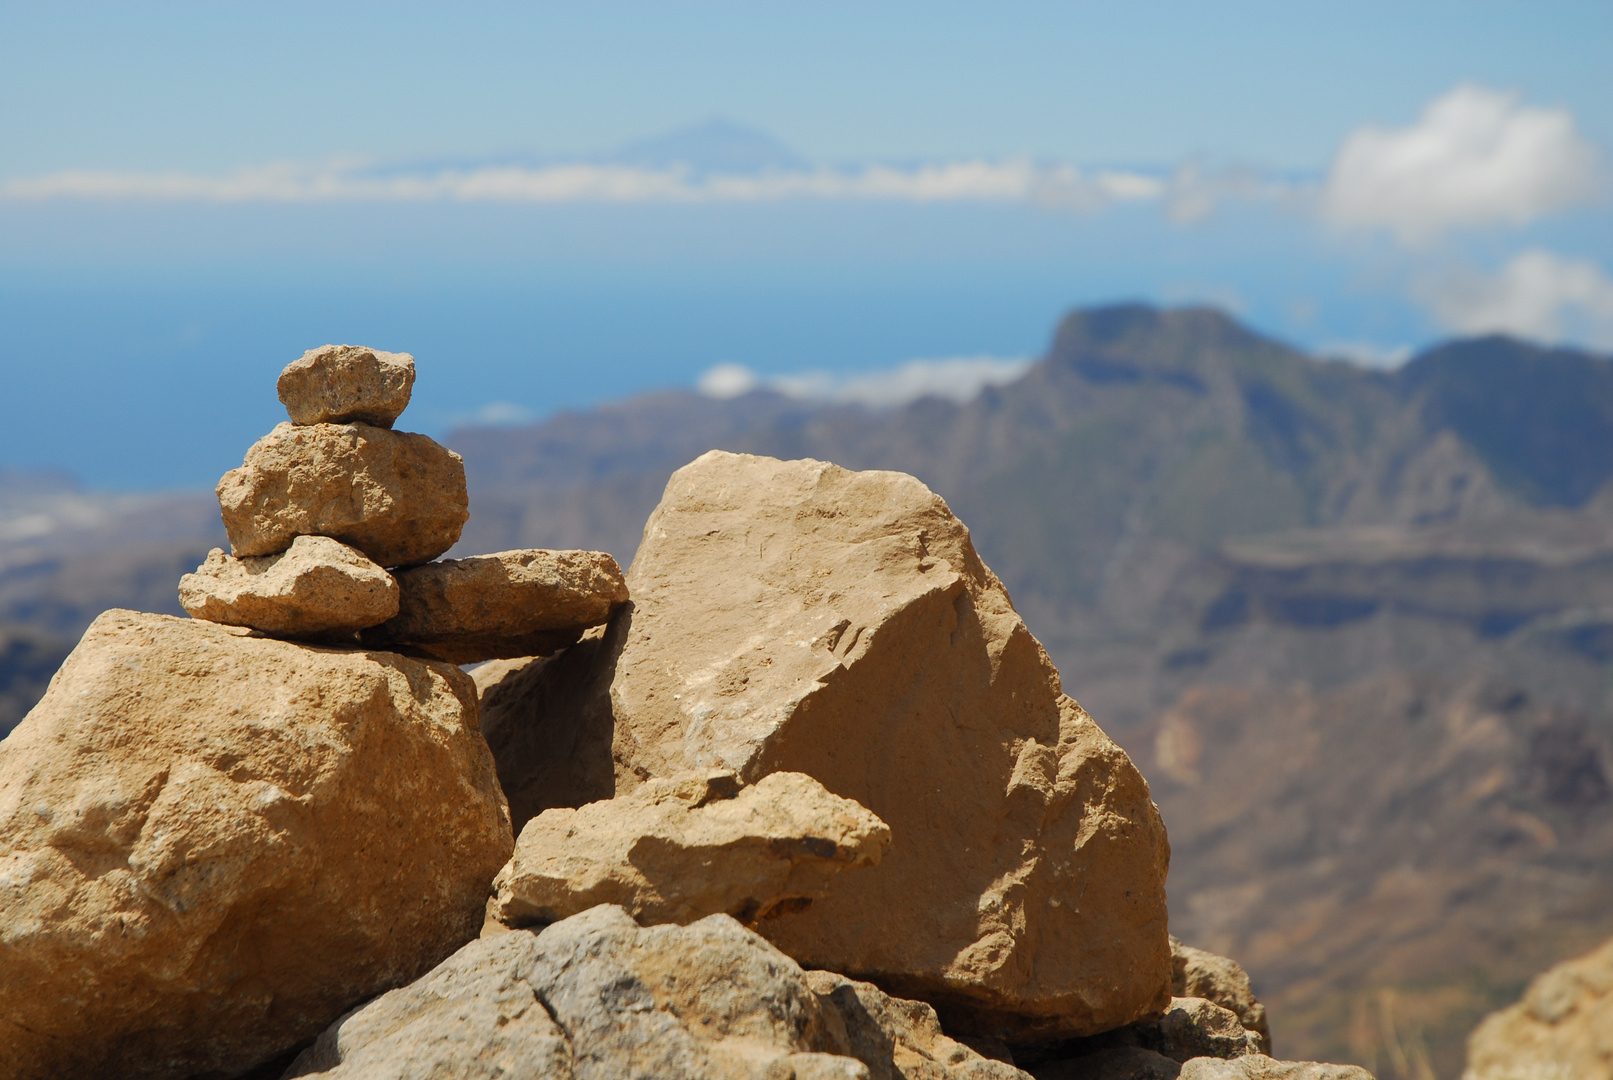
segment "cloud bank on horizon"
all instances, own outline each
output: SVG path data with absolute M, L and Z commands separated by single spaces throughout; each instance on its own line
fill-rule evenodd
M 717 121 L 584 160 L 497 161 L 383 165 L 354 159 L 250 166 L 222 174 L 72 170 L 0 181 L 0 202 L 15 204 L 64 201 L 265 204 L 373 203 L 608 204 L 719 205 L 799 201 L 931 204 L 1024 204 L 1050 211 L 1100 214 L 1121 206 L 1155 206 L 1173 224 L 1189 229 L 1231 203 L 1262 204 L 1347 234 L 1385 235 L 1410 256 L 1429 262 L 1409 285 L 1410 296 L 1448 333 L 1505 332 L 1613 349 L 1613 280 L 1594 259 L 1564 256 L 1534 245 L 1487 272 L 1440 249 L 1451 234 L 1516 229 L 1552 215 L 1606 205 L 1611 184 L 1603 152 L 1581 134 L 1569 110 L 1528 104 L 1517 94 L 1463 83 L 1427 103 L 1417 120 L 1401 128 L 1363 125 L 1344 138 L 1327 170 L 1311 177 L 1243 168 L 1211 169 L 1195 159 L 1166 169 L 1098 168 L 1024 158 L 832 165 L 813 164 L 762 133 Z M 1360 355 L 1400 356 L 1405 350 L 1389 345 Z

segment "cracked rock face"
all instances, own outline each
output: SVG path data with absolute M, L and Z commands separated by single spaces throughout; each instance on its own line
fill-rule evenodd
M 0 745 L 0 973 L 0 1076 L 21 1078 L 89 1075 L 179 1076 L 243 1070 L 312 1037 L 353 1004 L 419 976 L 478 933 L 491 880 L 513 849 L 509 823 L 489 752 L 477 729 L 473 683 L 455 667 L 387 654 L 319 648 L 259 637 L 206 622 L 113 610 L 96 619 L 28 718 Z
M 829 894 L 833 880 L 844 869 L 877 865 L 891 837 L 884 823 L 857 803 L 834 796 L 813 779 L 800 773 L 775 773 L 742 790 L 732 773 L 716 771 L 647 783 L 626 796 L 570 809 L 551 809 L 526 823 L 512 858 L 497 877 L 494 913 L 506 925 L 519 926 L 562 919 L 602 903 L 620 905 L 642 924 L 688 923 L 720 912 L 752 924 L 789 907 L 802 907 Z
M 566 771 L 605 788 L 593 795 L 564 779 L 549 789 L 583 801 L 627 792 L 651 779 L 707 768 L 728 768 L 750 783 L 775 771 L 801 772 L 877 814 L 891 829 L 893 845 L 879 867 L 841 878 L 826 899 L 764 924 L 768 939 L 806 965 L 848 973 L 936 1003 L 949 1027 L 1013 1041 L 1095 1033 L 1159 1012 L 1169 1002 L 1171 974 L 1164 891 L 1168 844 L 1145 783 L 1128 758 L 1061 689 L 1057 673 L 945 503 L 910 475 L 713 452 L 674 473 L 626 579 L 633 599 L 602 632 L 556 658 L 502 671 L 483 682 L 506 786 L 541 799 L 545 790 L 522 777 Z M 555 755 L 562 746 L 579 757 L 562 771 Z M 607 744 L 614 770 L 596 760 Z
M 415 378 L 415 361 L 410 354 L 384 352 L 360 346 L 328 345 L 309 351 L 284 369 L 277 380 L 278 395 L 293 423 L 300 425 L 362 423 L 389 429 L 409 403 Z
M 286 550 L 298 535 L 328 536 L 355 548 L 383 568 L 425 562 L 442 554 L 457 541 L 469 511 L 462 458 L 424 435 L 396 432 L 362 423 L 299 426 L 283 422 L 249 449 L 242 466 L 224 474 L 217 488 L 224 524 L 236 558 L 274 554 Z
M 686 1078 L 716 1080 L 1029 1080 L 1026 1073 L 981 1056 L 942 1035 L 928 1006 L 888 997 L 873 987 L 824 972 L 804 973 L 792 960 L 727 916 L 715 915 L 686 926 L 640 927 L 623 909 L 605 904 L 552 925 L 537 934 L 522 930 L 474 941 L 415 984 L 387 994 L 336 1022 L 285 1074 L 332 1078 L 522 1077 L 587 1080 Z
M 391 575 L 356 550 L 327 537 L 298 536 L 287 551 L 276 555 L 238 559 L 214 548 L 197 571 L 180 578 L 179 595 L 182 606 L 192 617 L 222 624 L 247 627 L 278 636 L 304 636 L 361 629 L 385 621 L 397 612 L 399 589 Z
M 628 599 L 623 575 L 614 558 L 605 552 L 525 549 L 430 563 L 399 572 L 397 578 L 401 593 L 397 615 L 365 636 L 367 644 L 405 644 L 459 664 L 550 654 L 575 642 L 585 629 L 605 622 L 612 611 Z

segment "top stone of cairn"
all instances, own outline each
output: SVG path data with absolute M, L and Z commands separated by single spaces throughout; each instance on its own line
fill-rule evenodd
M 295 425 L 360 422 L 389 429 L 408 404 L 415 378 L 414 358 L 409 354 L 383 352 L 360 346 L 328 345 L 309 351 L 282 370 L 277 382 L 278 395 Z

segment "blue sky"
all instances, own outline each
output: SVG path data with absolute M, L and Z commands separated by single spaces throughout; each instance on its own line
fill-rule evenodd
M 804 394 L 848 397 L 902 386 L 957 391 L 1040 351 L 1062 310 L 1115 299 L 1219 303 L 1263 331 L 1312 349 L 1389 363 L 1444 335 L 1499 329 L 1613 351 L 1613 64 L 1613 6 L 1466 2 L 1461 4 L 888 4 L 0 5 L 0 378 L 0 466 L 67 466 L 98 487 L 207 485 L 278 415 L 272 376 L 305 348 L 339 340 L 416 353 L 422 376 L 406 423 L 437 434 L 470 417 L 514 420 L 661 385 L 695 385 L 714 368 Z

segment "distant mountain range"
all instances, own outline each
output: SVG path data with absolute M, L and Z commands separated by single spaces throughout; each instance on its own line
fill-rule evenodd
M 1066 686 L 1139 761 L 1172 830 L 1172 929 L 1189 941 L 1242 959 L 1268 1003 L 1281 1056 L 1360 1061 L 1388 1078 L 1425 1055 L 1438 1076 L 1456 1076 L 1466 1029 L 1542 967 L 1613 933 L 1613 371 L 1608 358 L 1494 337 L 1448 342 L 1390 373 L 1316 359 L 1257 335 L 1216 311 L 1128 305 L 1076 312 L 1062 323 L 1046 356 L 1021 378 L 962 403 L 929 397 L 892 409 L 807 403 L 762 390 L 721 401 L 681 390 L 644 395 L 523 428 L 457 430 L 447 441 L 466 458 L 473 515 L 455 555 L 525 546 L 605 548 L 626 563 L 671 471 L 712 447 L 914 473 L 947 499 L 1062 670 Z M 11 679 L 14 718 L 62 648 L 105 603 L 173 610 L 173 582 L 218 536 L 210 498 L 104 508 L 98 525 L 66 524 L 73 491 L 22 492 L 0 475 L 0 529 L 33 514 L 36 536 L 0 539 L 0 696 Z

